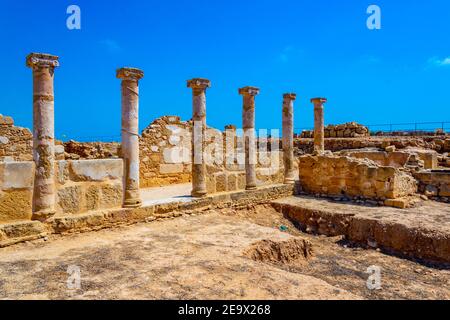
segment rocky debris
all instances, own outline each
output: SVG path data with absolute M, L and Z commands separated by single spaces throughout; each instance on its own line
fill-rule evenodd
M 267 262 L 272 263 L 293 264 L 304 263 L 312 257 L 313 253 L 312 243 L 307 240 L 298 238 L 294 238 L 286 241 L 280 241 L 278 242 L 270 240 L 263 240 L 253 244 L 251 247 L 244 251 L 244 256 L 245 256 L 255 261 Z
M 350 122 L 345 124 L 335 125 L 329 125 L 326 127 L 324 129 L 325 138 L 351 138 L 371 136 L 368 128 L 362 125 L 355 122 Z M 314 138 L 314 130 L 307 130 L 303 131 L 301 137 L 304 138 Z
M 392 145 L 393 146 L 387 146 L 385 149 L 385 151 L 391 153 L 396 151 L 396 147 Z
M 114 142 L 110 143 L 102 142 L 92 142 L 82 143 L 71 140 L 63 144 L 65 152 L 65 159 L 68 160 L 95 159 L 99 159 L 118 158 L 120 151 L 120 144 Z

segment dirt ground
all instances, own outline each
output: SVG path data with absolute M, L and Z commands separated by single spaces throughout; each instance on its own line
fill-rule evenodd
M 46 241 L 40 240 L 0 249 L 0 299 L 450 299 L 450 270 L 438 265 L 430 265 L 386 255 L 380 252 L 354 247 L 338 238 L 315 237 L 302 233 L 269 205 L 238 212 L 230 210 L 215 211 L 176 219 L 66 236 L 52 236 Z M 295 263 L 253 261 L 243 253 L 261 240 L 268 240 L 272 243 L 291 241 L 299 237 L 310 241 L 313 257 L 301 259 Z M 369 276 L 366 272 L 367 268 L 374 265 L 381 267 L 381 290 L 369 290 L 365 284 Z M 73 279 L 73 265 L 80 270 L 80 289 L 68 289 L 67 279 Z

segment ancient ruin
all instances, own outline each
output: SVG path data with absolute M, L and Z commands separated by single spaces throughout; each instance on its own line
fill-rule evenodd
M 284 233 L 291 227 L 295 235 L 325 235 L 329 237 L 339 237 L 355 246 L 379 250 L 388 255 L 422 259 L 447 266 L 450 262 L 450 136 L 443 131 L 433 135 L 390 136 L 372 135 L 368 127 L 352 122 L 341 125 L 325 125 L 324 98 L 311 99 L 314 109 L 314 129 L 295 136 L 294 113 L 302 112 L 294 108 L 296 93 L 285 93 L 280 99 L 282 137 L 257 135 L 255 99 L 261 89 L 249 86 L 237 90 L 242 97 L 242 130 L 230 124 L 223 131 L 207 126 L 206 92 L 211 86 L 210 79 L 196 78 L 187 81 L 187 87 L 192 89 L 192 119 L 183 122 L 177 115 L 161 116 L 139 133 L 139 84 L 144 75 L 144 71 L 133 68 L 117 69 L 117 78 L 121 80 L 122 110 L 121 142 L 111 143 L 96 141 L 82 143 L 71 140 L 63 142 L 55 139 L 53 81 L 59 65 L 57 56 L 33 53 L 26 58 L 26 65 L 33 70 L 33 131 L 15 126 L 12 117 L 0 115 L 0 247 L 9 247 L 19 243 L 61 235 L 85 232 L 139 223 L 153 223 L 175 219 L 198 219 L 211 226 L 215 221 L 201 217 L 210 213 L 228 227 L 234 217 L 245 216 L 273 229 L 274 223 Z M 248 243 L 244 255 L 255 263 L 286 264 L 293 268 L 304 268 L 311 260 L 318 240 L 312 236 L 307 240 L 271 234 L 272 239 L 259 239 L 256 230 L 248 231 L 255 240 Z M 245 233 L 245 226 L 236 222 L 236 232 Z M 342 291 L 344 297 L 355 298 L 350 292 Z M 187 223 L 181 228 L 192 231 Z M 321 283 L 326 293 L 330 288 Z

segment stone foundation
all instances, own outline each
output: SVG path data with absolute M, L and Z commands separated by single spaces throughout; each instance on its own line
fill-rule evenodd
M 260 204 L 267 204 L 273 200 L 294 195 L 294 185 L 275 185 L 265 187 L 252 191 L 241 191 L 211 195 L 204 198 L 187 201 L 171 202 L 148 205 L 137 208 L 121 208 L 102 210 L 79 214 L 57 215 L 44 223 L 36 221 L 29 221 L 0 224 L 0 247 L 11 245 L 15 243 L 32 240 L 44 237 L 50 234 L 64 234 L 78 232 L 85 232 L 142 222 L 149 222 L 176 218 L 185 215 L 201 214 L 212 209 L 232 208 L 237 210 L 251 208 Z
M 392 167 L 381 166 L 374 162 L 366 159 L 365 160 L 347 157 L 331 156 L 324 155 L 318 156 L 308 156 L 299 157 L 299 175 L 301 190 L 307 193 L 335 197 L 359 198 L 379 200 L 394 199 L 414 194 L 417 189 L 417 183 L 413 177 Z
M 425 195 L 429 198 L 445 202 L 450 202 L 450 170 L 428 170 L 426 171 L 422 171 L 414 174 L 414 176 L 419 182 L 419 192 Z

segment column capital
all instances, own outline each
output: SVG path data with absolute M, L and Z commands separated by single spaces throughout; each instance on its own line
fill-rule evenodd
M 187 81 L 187 86 L 188 88 L 197 89 L 203 89 L 203 90 L 211 87 L 211 81 L 207 79 L 203 78 L 194 78 L 192 79 Z
M 285 93 L 283 96 L 284 99 L 292 100 L 296 100 L 296 94 L 294 93 Z
M 132 80 L 137 81 L 143 78 L 144 76 L 144 72 L 141 70 L 136 68 L 124 67 L 125 68 L 121 68 L 116 71 L 116 77 L 123 80 Z
M 26 66 L 31 68 L 38 67 L 50 67 L 54 68 L 59 66 L 59 60 L 58 62 L 59 57 L 53 55 L 41 53 L 30 53 L 26 58 Z
M 317 98 L 312 98 L 311 101 L 313 103 L 316 105 L 316 104 L 321 105 L 322 105 L 322 104 L 327 102 L 327 100 L 328 99 L 319 97 Z
M 251 96 L 255 96 L 259 94 L 260 93 L 260 89 L 256 87 L 248 86 L 241 88 L 238 91 L 240 95 L 244 95 L 244 96 L 248 95 Z

